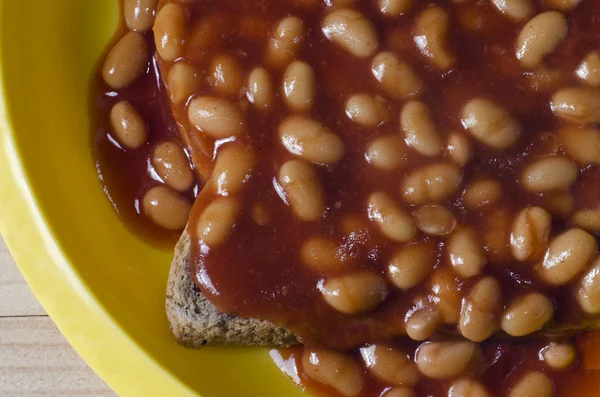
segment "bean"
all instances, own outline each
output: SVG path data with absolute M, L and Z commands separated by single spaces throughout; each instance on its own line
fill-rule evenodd
M 320 164 L 332 165 L 340 161 L 344 153 L 344 145 L 340 138 L 321 123 L 303 116 L 290 116 L 283 121 L 279 127 L 279 135 L 282 143 L 289 152 L 306 160 Z
M 311 66 L 305 62 L 299 61 L 293 61 L 287 68 L 284 74 L 283 81 L 283 93 L 285 101 L 290 109 L 299 112 L 307 112 L 313 107 L 316 93 L 316 79 L 315 74 Z
M 419 341 L 426 340 L 434 334 L 441 322 L 441 316 L 438 308 L 427 300 L 422 299 L 417 301 L 414 309 L 407 314 L 406 323 L 406 333 L 412 340 Z
M 478 281 L 473 287 L 467 296 L 463 299 L 460 316 L 459 327 L 461 334 L 466 338 L 476 342 L 481 342 L 489 338 L 499 328 L 499 315 L 502 308 L 502 293 L 501 286 L 498 281 L 491 277 L 485 277 Z
M 390 389 L 383 394 L 382 397 L 414 397 L 418 396 L 416 394 L 411 388 L 407 387 L 396 387 Z
M 405 290 L 412 288 L 420 284 L 431 272 L 437 260 L 437 248 L 434 244 L 426 242 L 419 242 L 419 243 L 408 245 L 397 250 L 392 257 L 388 266 L 388 278 L 393 285 L 400 289 Z
M 504 109 L 494 102 L 490 100 L 482 98 L 474 98 L 463 108 L 462 117 L 462 125 L 478 140 L 482 143 L 495 149 L 506 149 L 516 143 L 521 133 L 521 128 L 518 122 Z
M 388 290 L 384 279 L 380 276 L 376 274 L 368 272 L 358 272 L 331 279 L 319 285 L 319 289 L 328 304 L 338 311 L 347 314 L 359 314 L 369 312 L 385 300 L 388 294 Z
M 201 76 L 198 70 L 194 67 L 183 62 L 178 62 L 173 65 L 168 74 L 167 81 L 167 85 L 171 102 L 175 104 L 185 103 L 190 97 L 200 89 L 202 85 Z
M 191 204 L 167 187 L 163 186 L 156 186 L 149 189 L 145 194 L 142 200 L 142 207 L 144 214 L 150 218 L 154 223 L 163 228 L 170 230 L 183 230 L 187 222 L 191 208 Z
M 453 213 L 441 205 L 437 205 L 425 205 L 421 206 L 412 212 L 413 218 L 418 229 L 427 234 L 437 236 L 442 236 L 450 233 L 457 227 L 457 220 Z
M 149 54 L 146 42 L 141 34 L 136 32 L 129 32 L 119 40 L 115 46 L 109 52 L 103 64 L 102 73 L 103 80 L 113 89 L 118 90 L 122 89 L 130 85 L 140 77 L 146 70 L 148 63 L 148 56 Z
M 312 237 L 303 244 L 301 251 L 301 258 L 303 263 L 311 268 L 321 272 L 328 272 L 341 269 L 342 265 L 342 261 L 338 254 L 337 245 L 328 239 L 321 237 Z
M 548 11 L 537 15 L 525 24 L 518 36 L 516 47 L 516 55 L 523 67 L 530 68 L 535 68 L 541 64 L 544 57 L 553 52 L 563 40 L 567 37 L 569 28 L 566 19 L 561 12 L 553 11 Z
M 561 10 L 567 11 L 573 9 L 578 6 L 581 2 L 583 0 L 545 0 L 544 4 Z
M 214 187 L 216 192 L 220 195 L 226 196 L 239 193 L 250 176 L 256 164 L 257 160 L 255 151 L 250 147 L 235 143 L 229 143 L 219 149 L 211 177 L 211 181 Z
M 185 11 L 182 6 L 176 3 L 168 3 L 157 14 L 153 29 L 154 31 L 154 38 L 156 46 L 156 51 L 163 60 L 170 62 L 174 61 L 183 55 L 186 30 L 187 19 Z
M 485 252 L 475 230 L 469 227 L 461 227 L 451 234 L 447 243 L 447 250 L 449 261 L 458 275 L 464 278 L 469 278 L 480 274 L 487 261 Z
M 424 103 L 416 101 L 412 101 L 405 104 L 400 115 L 400 124 L 405 136 L 405 141 L 407 145 L 423 155 L 428 156 L 436 156 L 441 153 L 443 144 L 431 115 L 428 107 Z
M 390 197 L 385 192 L 377 192 L 370 195 L 367 201 L 367 210 L 369 219 L 377 224 L 380 230 L 385 236 L 394 241 L 401 242 L 407 242 L 412 240 L 416 233 L 416 226 L 411 216 Z
M 595 238 L 590 234 L 580 229 L 571 229 L 557 236 L 551 241 L 541 264 L 538 264 L 535 269 L 542 280 L 551 285 L 556 286 L 562 285 L 568 283 L 583 271 L 597 251 L 597 244 Z
M 252 218 L 259 226 L 263 226 L 268 225 L 271 221 L 272 216 L 271 215 L 269 207 L 263 202 L 258 202 L 252 206 L 251 210 L 251 214 Z
M 533 11 L 533 5 L 531 0 L 491 0 L 491 2 L 500 13 L 504 15 L 508 18 L 516 22 L 520 22 L 525 20 L 529 18 Z
M 380 124 L 389 118 L 389 113 L 385 101 L 367 94 L 354 94 L 346 101 L 345 108 L 345 112 L 348 118 L 357 124 L 364 127 L 374 127 Z
M 315 221 L 320 218 L 325 208 L 325 196 L 322 185 L 316 172 L 311 165 L 301 160 L 290 160 L 281 167 L 279 173 L 279 182 L 285 193 L 290 206 L 299 218 L 306 221 Z
M 563 156 L 548 156 L 537 160 L 526 166 L 521 175 L 521 184 L 528 190 L 534 192 L 543 192 L 555 190 L 561 190 L 568 189 L 577 179 L 579 172 L 578 167 L 569 159 Z
M 450 268 L 439 268 L 433 272 L 430 281 L 430 290 L 433 294 L 434 298 L 433 299 L 439 312 L 441 321 L 446 324 L 457 324 L 459 320 L 461 305 L 461 297 L 458 290 L 456 275 Z
M 212 138 L 217 139 L 221 139 L 240 136 L 244 132 L 245 126 L 245 121 L 242 112 L 232 103 L 224 99 L 216 97 L 201 96 L 193 98 L 189 104 L 188 109 L 188 117 L 190 122 L 198 129 Z
M 600 89 L 589 87 L 572 87 L 560 89 L 553 96 L 550 105 L 554 114 L 566 120 L 582 124 L 595 124 L 600 123 Z
M 423 374 L 428 377 L 434 379 L 448 379 L 459 375 L 469 369 L 479 357 L 480 353 L 478 346 L 474 343 L 465 341 L 459 342 L 427 342 L 420 345 L 417 350 L 415 360 L 418 367 Z
M 400 16 L 407 13 L 414 4 L 414 0 L 377 0 L 378 10 L 384 15 L 390 17 L 395 17 Z
M 552 342 L 542 349 L 539 355 L 542 361 L 552 369 L 557 370 L 565 370 L 570 368 L 574 365 L 577 358 L 577 351 L 573 344 Z
M 406 147 L 402 138 L 397 135 L 389 135 L 377 138 L 370 142 L 366 149 L 365 156 L 368 162 L 368 163 L 381 170 L 394 170 L 402 167 L 406 160 Z
M 407 386 L 412 386 L 416 384 L 420 377 L 419 370 L 410 358 L 409 354 L 401 349 L 378 344 L 375 344 L 360 348 L 360 353 L 366 367 L 370 373 L 380 380 L 390 385 Z
M 362 368 L 350 357 L 334 351 L 322 349 L 311 349 L 305 348 L 302 357 L 302 364 L 304 372 L 309 378 L 321 384 L 330 386 L 342 395 L 348 397 L 357 397 L 364 388 L 364 378 Z
M 471 157 L 471 144 L 467 136 L 461 133 L 457 132 L 452 132 L 448 137 L 447 147 L 446 148 L 449 158 L 460 167 L 464 167 L 469 161 Z
M 137 149 L 146 143 L 148 138 L 148 133 L 146 124 L 136 109 L 127 101 L 120 101 L 113 106 L 110 113 L 110 118 L 112 130 L 116 138 L 125 148 L 132 149 Z
M 257 67 L 250 72 L 248 79 L 246 93 L 248 101 L 256 106 L 258 109 L 265 110 L 272 106 L 274 97 L 274 91 L 273 86 L 269 72 L 265 69 L 261 67 Z
M 510 238 L 511 251 L 514 257 L 520 261 L 525 261 L 538 260 L 546 248 L 551 230 L 552 217 L 546 210 L 540 207 L 531 206 L 522 210 L 516 217 L 512 225 L 512 230 Z
M 560 132 L 559 136 L 563 147 L 567 154 L 573 158 L 578 163 L 583 166 L 594 164 L 600 164 L 600 130 L 593 128 L 566 128 Z
M 158 0 L 124 0 L 123 6 L 125 19 L 127 25 L 130 30 L 141 32 L 149 31 L 153 26 Z
M 571 221 L 572 224 L 583 229 L 597 234 L 600 233 L 600 209 L 590 209 L 588 210 L 579 210 L 572 216 Z
M 154 150 L 152 158 L 152 164 L 154 169 L 162 180 L 166 184 L 174 190 L 182 192 L 190 190 L 194 183 L 194 176 L 190 166 L 189 159 L 181 147 L 176 143 L 171 141 L 167 141 L 157 145 Z
M 501 199 L 503 194 L 502 184 L 496 180 L 487 178 L 474 181 L 469 185 L 465 191 L 463 199 L 467 208 L 475 210 L 484 207 Z
M 381 87 L 386 94 L 394 99 L 400 99 L 417 95 L 421 90 L 423 86 L 423 81 L 414 71 L 411 66 L 399 58 L 393 52 L 381 52 L 374 57 L 371 66 L 371 72 L 375 79 L 379 82 Z
M 233 57 L 226 54 L 219 54 L 212 59 L 208 69 L 209 73 L 208 81 L 215 89 L 221 95 L 233 98 L 237 98 L 241 92 L 245 77 L 241 64 Z
M 595 315 L 600 313 L 600 259 L 597 257 L 581 279 L 577 284 L 576 296 L 579 303 L 584 312 Z
M 450 34 L 450 17 L 446 11 L 439 7 L 429 7 L 417 17 L 414 30 L 415 34 L 414 39 L 415 44 L 427 61 L 437 68 L 443 71 L 449 70 L 456 62 L 456 57 L 449 47 L 448 38 Z
M 340 8 L 329 13 L 324 19 L 322 25 L 322 33 L 330 40 L 343 48 L 351 54 L 359 58 L 365 58 L 374 54 L 378 46 L 378 39 L 376 30 L 370 20 L 361 13 L 355 10 L 347 8 Z
M 209 204 L 203 211 L 196 226 L 197 238 L 205 244 L 212 248 L 223 244 L 233 229 L 238 216 L 242 207 L 239 199 L 232 197 L 219 197 Z
M 531 334 L 539 330 L 552 319 L 554 309 L 551 301 L 545 296 L 539 293 L 529 293 L 514 300 L 505 310 L 500 324 L 503 331 L 512 336 L 519 337 Z
M 530 88 L 535 91 L 546 92 L 554 90 L 563 83 L 565 78 L 564 73 L 561 69 L 552 69 L 540 64 L 536 69 L 524 73 L 528 81 Z
M 561 218 L 567 218 L 574 210 L 575 204 L 575 200 L 573 196 L 570 192 L 566 191 L 555 191 L 549 192 L 543 194 L 544 205 L 550 213 L 554 216 Z
M 296 57 L 305 39 L 305 28 L 301 19 L 293 16 L 283 18 L 279 21 L 271 38 L 268 45 L 266 58 L 269 66 L 276 68 L 280 68 L 284 67 Z
M 593 51 L 588 53 L 578 67 L 576 71 L 576 76 L 589 86 L 597 88 L 600 87 L 600 51 Z
M 454 381 L 450 386 L 448 392 L 448 397 L 491 397 L 491 395 L 485 387 L 480 383 L 472 379 L 464 378 Z
M 445 163 L 436 163 L 414 171 L 405 178 L 401 187 L 402 195 L 407 202 L 411 204 L 420 204 L 441 202 L 447 199 L 459 189 L 463 179 L 462 171 L 457 167 L 451 164 Z
M 491 262 L 500 263 L 505 263 L 512 260 L 510 249 L 510 237 L 513 213 L 511 209 L 507 206 L 499 206 L 487 212 L 481 220 L 481 227 L 483 230 L 482 241 L 488 258 Z
M 523 376 L 519 380 L 510 390 L 507 397 L 553 397 L 553 384 L 551 379 L 540 371 L 533 371 Z

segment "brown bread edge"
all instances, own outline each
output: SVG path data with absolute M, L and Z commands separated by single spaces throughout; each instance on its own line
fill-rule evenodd
M 172 333 L 178 342 L 186 347 L 197 348 L 206 346 L 227 345 L 275 347 L 285 347 L 299 344 L 298 338 L 290 332 L 267 321 L 226 315 L 218 311 L 202 293 L 192 279 L 190 269 L 190 234 L 185 230 L 176 246 L 168 281 L 166 297 L 166 312 Z

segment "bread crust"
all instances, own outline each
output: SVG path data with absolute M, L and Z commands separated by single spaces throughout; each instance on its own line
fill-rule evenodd
M 191 239 L 189 233 L 185 230 L 176 246 L 168 281 L 166 299 L 166 313 L 169 321 L 171 332 L 178 342 L 187 347 L 198 348 L 206 346 L 223 345 L 278 347 L 285 347 L 300 344 L 298 338 L 289 331 L 264 320 L 245 318 L 227 315 L 218 311 L 202 293 L 196 284 L 192 280 L 190 268 L 190 251 Z

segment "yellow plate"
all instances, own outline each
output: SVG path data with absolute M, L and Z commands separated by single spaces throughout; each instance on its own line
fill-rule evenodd
M 171 337 L 164 311 L 165 289 L 171 253 L 153 248 L 137 239 L 122 224 L 102 191 L 98 181 L 90 148 L 89 85 L 94 65 L 118 24 L 118 2 L 114 0 L 8 0 L 0 2 L 0 151 L 0 229 L 13 255 L 31 288 L 68 340 L 98 374 L 122 396 L 301 396 L 302 392 L 274 367 L 265 349 L 217 348 L 194 351 L 179 347 Z

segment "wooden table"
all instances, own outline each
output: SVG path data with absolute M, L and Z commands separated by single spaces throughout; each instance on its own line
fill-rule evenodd
M 76 353 L 61 334 L 30 291 L 6 247 L 4 242 L 0 237 L 0 396 L 7 397 L 51 396 L 62 397 L 87 397 L 91 396 L 112 397 L 116 396 Z

